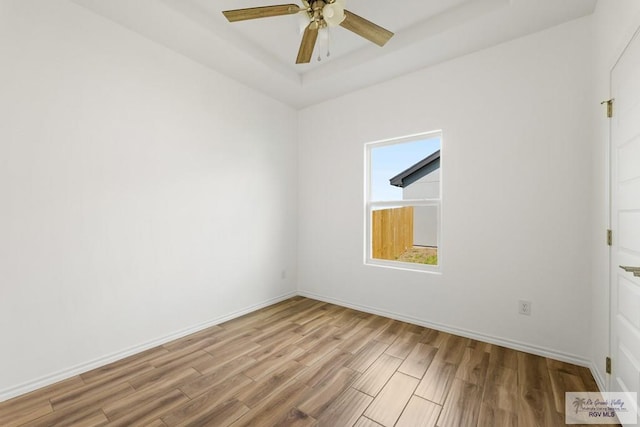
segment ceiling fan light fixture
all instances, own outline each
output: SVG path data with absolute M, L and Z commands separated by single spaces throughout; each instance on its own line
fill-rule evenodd
M 331 27 L 337 26 L 341 24 L 345 19 L 345 15 L 344 8 L 342 2 L 337 2 L 325 4 L 322 11 L 323 18 L 326 24 Z

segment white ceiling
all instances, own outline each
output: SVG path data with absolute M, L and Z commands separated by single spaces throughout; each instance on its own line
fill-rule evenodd
M 302 108 L 376 83 L 566 22 L 592 13 L 598 0 L 406 0 L 402 1 L 378 0 L 347 0 L 347 9 L 395 33 L 394 37 L 381 48 L 340 27 L 330 30 L 330 58 L 326 57 L 326 41 L 319 41 L 311 64 L 296 65 L 295 61 L 301 37 L 300 27 L 304 20 L 303 14 L 229 23 L 220 12 L 225 10 L 276 4 L 300 3 L 292 0 L 72 0 L 77 3 L 130 29 L 296 108 Z M 320 53 L 322 61 L 315 59 Z

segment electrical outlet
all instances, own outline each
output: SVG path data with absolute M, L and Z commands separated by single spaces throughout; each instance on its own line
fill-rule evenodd
M 532 305 L 531 301 L 522 300 L 518 300 L 518 310 L 519 314 L 531 316 L 531 311 Z
M 281 279 L 284 279 L 282 280 L 286 279 L 286 271 L 284 268 L 281 272 Z

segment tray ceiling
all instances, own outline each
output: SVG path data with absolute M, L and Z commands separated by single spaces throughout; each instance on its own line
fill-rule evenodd
M 229 23 L 222 14 L 222 10 L 277 4 L 297 3 L 291 0 L 72 0 L 77 3 L 140 34 L 294 107 L 300 108 L 404 74 L 566 22 L 592 13 L 597 0 L 405 0 L 401 2 L 374 0 L 347 0 L 347 9 L 394 32 L 394 36 L 385 47 L 381 48 L 340 27 L 331 28 L 328 38 L 330 57 L 326 57 L 327 47 L 326 37 L 318 43 L 311 64 L 296 65 L 295 60 L 301 37 L 304 14 Z

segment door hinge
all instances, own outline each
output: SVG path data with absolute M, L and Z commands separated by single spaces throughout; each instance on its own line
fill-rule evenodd
M 611 368 L 611 364 L 612 362 L 610 357 L 606 357 L 606 359 L 605 370 L 607 374 L 611 374 L 612 370 Z
M 612 246 L 613 241 L 612 234 L 612 230 L 610 229 L 607 230 L 607 234 L 606 241 L 608 246 Z
M 606 104 L 607 106 L 607 117 L 610 118 L 613 116 L 613 104 L 614 98 L 604 101 L 601 102 L 601 105 Z

